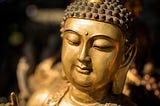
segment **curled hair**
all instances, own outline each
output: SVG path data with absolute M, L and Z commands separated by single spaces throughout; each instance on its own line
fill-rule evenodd
M 124 36 L 126 40 L 126 42 L 130 44 L 134 43 L 136 38 L 134 32 L 133 27 L 134 23 L 134 19 L 132 13 L 127 10 L 124 6 L 122 2 L 119 0 L 97 0 L 100 2 L 90 2 L 90 0 L 75 0 L 74 2 L 69 5 L 65 11 L 65 12 L 62 23 L 61 22 L 61 27 L 63 28 L 65 21 L 69 18 L 75 18 L 84 19 L 93 20 L 97 21 L 102 22 L 113 24 L 117 26 L 121 29 L 124 34 Z

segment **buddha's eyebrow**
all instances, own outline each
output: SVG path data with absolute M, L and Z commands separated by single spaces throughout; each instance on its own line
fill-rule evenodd
M 78 35 L 82 35 L 77 32 L 73 30 L 69 29 L 68 29 L 64 31 L 64 33 L 68 33 L 68 32 L 77 34 Z
M 116 41 L 118 41 L 110 37 L 103 34 L 97 34 L 96 36 L 96 34 L 91 37 L 92 40 L 101 39 L 105 39 L 109 41 L 113 41 L 111 42 Z M 66 29 L 66 31 L 65 29 L 63 33 L 73 33 L 77 35 L 81 35 L 80 36 L 82 35 L 76 31 L 70 29 Z
M 108 36 L 101 34 L 103 35 L 95 35 L 91 38 L 94 40 L 99 39 L 105 39 L 112 42 L 114 41 L 118 41 Z

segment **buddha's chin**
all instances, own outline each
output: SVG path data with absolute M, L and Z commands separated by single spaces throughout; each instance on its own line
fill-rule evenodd
M 85 84 L 87 85 L 82 84 L 78 83 L 74 83 L 73 86 L 77 89 L 83 92 L 88 92 L 92 91 L 92 89 L 91 84 L 87 84 L 89 85 Z
M 90 75 L 82 74 L 83 73 L 74 72 L 72 77 L 73 79 L 72 80 L 72 84 L 77 88 L 86 90 L 91 88 L 92 84 L 92 79 L 91 81 Z

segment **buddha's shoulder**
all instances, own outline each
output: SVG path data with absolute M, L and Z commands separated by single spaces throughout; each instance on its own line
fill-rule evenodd
M 28 101 L 27 106 L 48 106 L 50 105 L 55 106 L 60 100 L 68 90 L 68 86 L 63 84 L 61 87 L 58 87 L 58 85 L 56 89 L 46 88 L 40 89 L 33 93 L 33 94 Z
M 62 64 L 60 62 L 56 63 L 53 65 L 53 59 L 49 58 L 50 59 L 47 59 L 43 61 L 36 67 L 35 72 L 28 77 L 27 81 L 27 85 L 30 91 L 33 92 L 34 92 L 40 88 L 47 87 L 45 86 L 50 86 L 62 79 L 65 79 L 65 77 L 62 70 Z
M 27 106 L 48 106 L 53 105 L 51 106 L 56 106 L 56 105 L 64 95 L 66 91 L 67 92 L 68 91 L 69 83 L 68 83 L 65 81 L 54 81 L 56 82 L 52 84 L 52 85 L 44 87 L 41 89 L 39 89 L 33 93 L 31 97 L 29 99 L 27 103 Z

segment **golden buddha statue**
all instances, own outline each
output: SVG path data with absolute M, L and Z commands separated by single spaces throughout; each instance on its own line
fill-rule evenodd
M 62 70 L 57 72 L 58 71 L 54 70 L 53 75 L 55 72 L 54 79 L 53 83 L 37 90 L 30 98 L 26 106 L 136 106 L 129 98 L 122 94 L 122 92 L 128 69 L 133 61 L 136 54 L 137 49 L 136 44 L 136 38 L 133 33 L 134 31 L 132 27 L 134 21 L 131 13 L 127 11 L 123 4 L 120 0 L 76 0 L 69 5 L 65 11 L 65 14 L 62 22 L 61 31 L 61 35 L 63 40 L 62 47 Z

